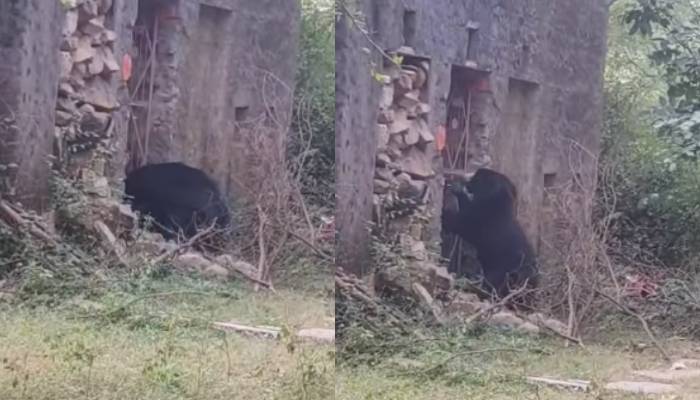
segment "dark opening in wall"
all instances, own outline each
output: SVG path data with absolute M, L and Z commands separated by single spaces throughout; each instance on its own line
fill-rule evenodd
M 489 90 L 489 73 L 485 71 L 454 65 L 451 71 L 450 89 L 447 104 L 447 117 L 446 124 L 447 138 L 444 156 L 444 167 L 449 170 L 459 170 L 466 172 L 469 160 L 469 147 L 472 134 L 481 120 L 472 117 L 481 110 L 485 99 L 480 93 Z
M 457 65 L 453 65 L 451 72 L 450 90 L 447 103 L 446 138 L 446 144 L 443 153 L 443 163 L 446 183 L 458 180 L 465 180 L 468 172 L 475 172 L 470 170 L 474 150 L 469 138 L 479 134 L 484 129 L 482 113 L 489 96 L 485 94 L 489 91 L 489 72 Z M 475 261 L 473 249 L 459 238 L 446 232 L 442 232 L 442 256 L 449 260 L 448 270 L 461 276 L 476 276 L 479 271 L 478 263 Z M 446 188 L 443 192 L 443 210 L 458 210 L 456 199 Z
M 542 176 L 532 176 L 536 163 L 538 139 L 536 119 L 538 114 L 538 107 L 537 96 L 539 85 L 532 82 L 511 78 L 508 83 L 508 90 L 503 113 L 503 134 L 497 136 L 494 140 L 494 145 L 500 150 L 494 155 L 506 174 L 517 182 L 535 182 Z
M 225 23 L 225 22 L 231 15 L 231 10 L 201 3 L 199 7 L 199 18 L 200 20 L 204 19 L 208 22 L 213 22 L 219 24 Z
M 414 10 L 405 10 L 403 17 L 403 32 L 404 44 L 407 46 L 412 47 L 415 45 L 415 41 L 417 26 L 417 12 Z
M 547 173 L 545 174 L 544 175 L 544 188 L 547 189 L 551 188 L 556 184 L 556 180 L 557 174 L 555 173 Z
M 240 106 L 235 108 L 235 121 L 238 122 L 243 122 L 247 120 L 248 119 L 249 107 L 247 106 Z
M 126 167 L 126 173 L 147 163 L 152 124 L 152 111 L 155 94 L 161 89 L 157 83 L 157 78 L 159 63 L 157 50 L 162 38 L 161 22 L 163 18 L 170 16 L 177 5 L 177 1 L 169 0 L 139 0 L 137 18 L 133 30 L 133 39 L 131 55 L 133 60 L 133 73 L 128 85 L 130 101 L 131 115 L 128 127 L 127 146 L 129 157 Z
M 508 90 L 502 117 L 503 130 L 493 141 L 494 148 L 498 148 L 498 153 L 494 155 L 496 163 L 503 172 L 524 191 L 539 187 L 542 177 L 541 172 L 537 172 L 537 167 L 541 162 L 539 147 L 538 118 L 540 114 L 539 85 L 533 82 L 514 78 L 510 78 L 508 82 Z M 539 220 L 538 216 L 540 204 L 534 203 L 536 196 L 524 194 L 518 198 L 517 209 L 519 220 L 527 236 L 534 242 L 539 238 Z
M 467 43 L 466 56 L 467 60 L 472 61 L 476 61 L 477 54 L 478 36 L 479 24 L 473 21 L 469 21 L 467 25 Z

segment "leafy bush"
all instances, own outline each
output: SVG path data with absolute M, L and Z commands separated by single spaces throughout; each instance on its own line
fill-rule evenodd
M 696 160 L 700 154 L 700 60 L 697 56 L 700 46 L 700 9 L 694 1 L 686 0 L 662 0 L 654 1 L 638 0 L 625 12 L 623 21 L 630 25 L 630 32 L 652 37 L 653 45 L 648 53 L 648 59 L 659 69 L 660 77 L 667 87 L 666 95 L 657 112 L 655 118 L 657 132 L 672 142 L 676 150 L 670 157 Z
M 302 9 L 300 48 L 296 84 L 294 114 L 292 130 L 296 134 L 290 141 L 288 151 L 296 171 L 300 176 L 305 194 L 323 205 L 331 204 L 334 200 L 335 160 L 335 47 L 334 8 L 331 0 L 302 0 Z
M 628 0 L 612 10 L 606 78 L 606 108 L 601 163 L 601 176 L 605 175 L 610 180 L 602 190 L 612 190 L 614 197 L 614 212 L 618 217 L 612 232 L 621 252 L 629 259 L 646 260 L 687 269 L 700 254 L 700 188 L 700 167 L 695 155 L 698 143 L 695 133 L 697 127 L 689 122 L 694 120 L 694 113 L 689 111 L 690 104 L 700 105 L 700 97 L 693 101 L 693 85 L 688 84 L 688 79 L 692 79 L 686 51 L 679 48 L 678 37 L 692 35 L 688 28 L 700 20 L 696 18 L 681 18 L 679 12 L 689 4 L 677 4 L 675 9 L 671 3 Z M 689 40 L 686 45 L 693 46 L 694 40 Z

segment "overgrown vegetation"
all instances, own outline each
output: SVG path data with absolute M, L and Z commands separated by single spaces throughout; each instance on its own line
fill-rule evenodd
M 294 342 L 288 337 L 279 342 L 227 334 L 211 329 L 210 322 L 235 318 L 251 323 L 284 326 L 290 329 L 308 325 L 322 326 L 330 310 L 315 298 L 288 291 L 254 294 L 241 285 L 209 282 L 177 275 L 147 277 L 111 282 L 107 291 L 97 296 L 77 296 L 57 307 L 28 308 L 24 306 L 0 304 L 0 336 L 4 344 L 0 348 L 0 399 L 50 398 L 58 400 L 80 398 L 113 399 L 222 399 L 239 398 L 324 400 L 332 397 L 334 370 L 334 349 L 330 346 L 308 345 Z
M 610 50 L 606 86 L 607 108 L 603 163 L 615 162 L 618 175 L 615 182 L 620 194 L 618 208 L 623 213 L 617 234 L 619 238 L 635 245 L 638 253 L 643 251 L 664 265 L 693 273 L 700 253 L 700 202 L 700 166 L 697 153 L 700 142 L 700 100 L 697 52 L 699 48 L 700 6 L 692 0 L 678 2 L 656 1 L 633 1 L 621 2 L 612 9 Z
M 700 166 L 697 153 L 700 124 L 695 122 L 696 111 L 700 109 L 700 98 L 696 88 L 698 84 L 698 60 L 700 16 L 697 2 L 690 0 L 677 2 L 628 0 L 617 2 L 611 10 L 605 92 L 606 100 L 605 126 L 599 171 L 608 180 L 599 187 L 598 218 L 602 216 L 602 202 L 608 201 L 606 212 L 611 221 L 608 242 L 609 252 L 626 287 L 631 287 L 644 297 L 630 299 L 631 304 L 653 323 L 677 334 L 699 337 L 700 325 L 695 322 L 700 312 L 698 275 L 700 254 Z
M 365 338 L 372 349 L 353 358 L 358 362 L 337 364 L 336 400 L 364 398 L 380 400 L 409 399 L 417 400 L 466 398 L 481 400 L 539 399 L 560 400 L 604 399 L 608 400 L 639 399 L 639 395 L 629 395 L 613 393 L 603 390 L 602 386 L 611 379 L 622 378 L 633 369 L 654 367 L 658 360 L 653 352 L 633 352 L 635 340 L 645 340 L 644 336 L 634 337 L 629 334 L 601 337 L 598 344 L 588 344 L 585 349 L 577 346 L 563 346 L 560 341 L 519 335 L 495 329 L 473 328 L 433 330 L 430 338 Z M 548 376 L 562 378 L 584 378 L 592 382 L 592 389 L 587 393 L 530 384 L 526 380 L 526 376 Z M 679 341 L 671 345 L 679 350 L 682 346 Z M 689 383 L 690 390 L 697 385 Z M 339 355 L 344 351 L 338 348 Z
M 335 41 L 334 8 L 332 0 L 301 0 L 302 11 L 299 65 L 296 81 L 295 105 L 293 115 L 293 130 L 296 134 L 289 143 L 288 151 L 292 158 L 298 160 L 299 169 L 305 173 L 300 174 L 304 192 L 318 203 L 327 206 L 334 204 L 335 158 Z

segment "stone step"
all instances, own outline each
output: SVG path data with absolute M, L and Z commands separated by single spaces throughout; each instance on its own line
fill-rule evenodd
M 606 390 L 619 391 L 630 393 L 649 395 L 656 394 L 664 394 L 676 392 L 678 388 L 674 385 L 655 382 L 617 381 L 608 383 L 605 387 Z

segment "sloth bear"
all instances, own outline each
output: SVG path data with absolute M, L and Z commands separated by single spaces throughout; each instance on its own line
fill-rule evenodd
M 172 163 L 150 164 L 137 169 L 128 174 L 125 183 L 125 192 L 130 201 L 132 208 L 142 215 L 149 215 L 154 221 L 154 229 L 168 239 L 174 239 L 181 235 L 187 238 L 193 237 L 199 229 L 206 229 L 214 223 L 217 229 L 223 229 L 228 227 L 231 221 L 229 211 L 223 199 L 215 182 L 202 171 L 177 162 Z
M 459 236 L 474 247 L 483 272 L 484 282 L 484 289 L 500 298 L 507 296 L 511 290 L 520 288 L 526 281 L 529 289 L 537 285 L 537 268 L 534 250 L 515 216 L 515 202 L 517 194 L 514 184 L 504 175 L 492 170 L 483 168 L 478 170 L 468 182 L 454 182 L 448 188 L 457 198 L 459 207 L 458 211 L 443 209 L 442 225 L 445 231 Z M 530 298 L 522 298 L 521 301 L 530 303 Z

